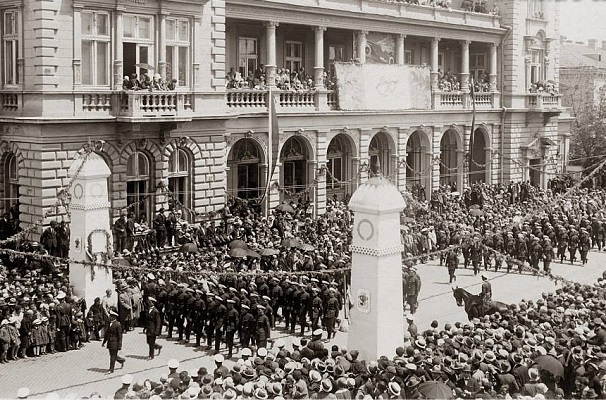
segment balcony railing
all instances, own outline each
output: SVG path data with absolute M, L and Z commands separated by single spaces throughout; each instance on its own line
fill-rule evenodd
M 540 110 L 551 109 L 557 109 L 561 107 L 559 94 L 541 93 L 528 93 L 526 96 L 526 107 L 530 109 L 536 109 Z
M 193 109 L 192 105 L 191 94 L 171 92 L 163 92 L 123 91 L 120 96 L 120 105 L 119 114 L 123 117 L 173 117 L 190 115 Z
M 2 93 L 1 100 L 2 101 L 1 108 L 3 112 L 16 112 L 20 110 L 20 93 L 8 93 Z
M 275 89 L 271 92 L 275 100 L 278 111 L 291 112 L 305 112 L 334 110 L 338 110 L 338 98 L 335 91 L 331 90 L 320 90 L 296 92 L 297 91 L 284 91 Z M 241 89 L 229 89 L 226 94 L 226 103 L 228 108 L 244 112 L 248 111 L 266 112 L 268 104 L 267 100 L 269 91 L 265 90 Z
M 461 109 L 472 109 L 473 105 L 471 97 L 471 93 L 458 91 L 456 92 L 447 92 L 435 91 L 433 94 L 433 109 L 438 110 Z M 493 109 L 499 107 L 499 92 L 477 92 L 474 95 L 476 109 Z

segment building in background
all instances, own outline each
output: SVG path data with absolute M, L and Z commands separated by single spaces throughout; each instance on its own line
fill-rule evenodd
M 427 196 L 440 185 L 451 184 L 458 190 L 475 181 L 491 183 L 527 180 L 541 187 L 566 165 L 570 119 L 563 118 L 558 91 L 560 54 L 558 2 L 534 0 L 501 0 L 470 11 L 412 4 L 400 1 L 284 0 L 203 0 L 195 2 L 160 0 L 25 1 L 0 0 L 2 43 L 0 114 L 3 123 L 0 133 L 1 196 L 5 210 L 18 199 L 22 226 L 34 223 L 45 215 L 56 218 L 53 209 L 59 189 L 70 181 L 66 173 L 77 151 L 88 142 L 98 142 L 97 151 L 111 168 L 110 199 L 115 216 L 126 207 L 147 220 L 167 201 L 166 187 L 192 223 L 205 218 L 206 213 L 222 209 L 228 197 L 261 198 L 265 208 L 304 197 L 312 202 L 315 213 L 323 213 L 328 198 L 345 198 L 374 171 L 391 178 L 400 189 L 422 187 Z M 175 85 L 174 90 L 123 90 L 124 77 L 158 74 Z M 314 89 L 284 90 L 286 69 L 313 83 Z M 346 111 L 340 104 L 352 104 L 358 95 L 375 100 Z M 398 72 L 406 69 L 427 77 L 405 82 Z M 266 79 L 256 89 L 236 82 Z M 363 64 L 357 75 L 346 63 Z M 277 144 L 270 136 L 271 126 L 276 131 Z M 274 118 L 267 114 L 275 100 Z M 336 76 L 339 71 L 351 71 L 348 76 Z M 64 207 L 57 207 L 58 216 L 65 213 Z M 477 87 L 469 91 L 471 79 Z

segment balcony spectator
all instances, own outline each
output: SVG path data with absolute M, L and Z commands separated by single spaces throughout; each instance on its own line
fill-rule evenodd
M 141 86 L 136 73 L 133 73 L 128 80 L 128 82 L 126 82 L 126 78 L 125 76 L 125 81 L 123 83 L 123 88 L 126 90 L 140 90 Z
M 463 11 L 472 12 L 474 8 L 474 5 L 472 0 L 463 0 L 461 7 L 461 8 Z
M 499 16 L 500 14 L 500 10 L 497 4 L 495 3 L 491 9 L 489 13 L 492 15 Z
M 170 90 L 176 90 L 177 84 L 177 79 L 173 78 L 167 85 L 167 89 Z
M 148 73 L 144 73 L 143 77 L 140 82 L 140 88 L 142 89 L 151 90 L 152 86 L 152 82 L 151 78 Z
M 156 74 L 153 76 L 152 85 L 152 89 L 155 90 L 167 90 L 166 84 L 160 74 Z
M 487 5 L 486 4 L 486 0 L 479 0 L 479 1 L 475 3 L 474 10 L 476 12 L 480 13 L 484 13 L 484 14 L 488 13 Z

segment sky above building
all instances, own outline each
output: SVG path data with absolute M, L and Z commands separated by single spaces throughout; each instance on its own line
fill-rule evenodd
M 562 34 L 573 40 L 584 40 L 591 39 L 606 40 L 606 24 L 603 22 L 606 21 L 606 0 L 557 0 L 560 5 L 560 29 Z

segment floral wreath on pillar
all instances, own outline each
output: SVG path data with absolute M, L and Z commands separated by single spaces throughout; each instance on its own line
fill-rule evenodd
M 100 255 L 102 264 L 105 265 L 110 261 L 112 251 L 111 236 L 109 232 L 105 229 L 99 228 L 93 230 L 88 234 L 87 241 L 87 246 L 86 251 L 87 255 L 92 262 L 96 262 L 96 255 Z M 92 236 L 96 233 L 101 233 L 105 234 L 106 242 L 105 251 L 93 252 L 92 247 Z M 95 266 L 91 264 L 91 280 L 94 280 L 95 276 Z

